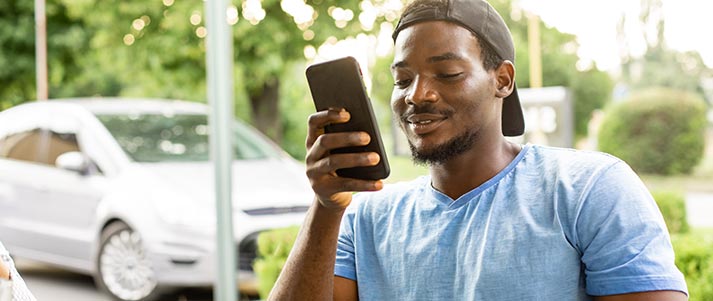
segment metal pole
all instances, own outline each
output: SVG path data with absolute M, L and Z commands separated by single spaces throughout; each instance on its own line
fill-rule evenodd
M 542 81 L 542 63 L 541 54 L 539 17 L 533 13 L 528 13 L 528 37 L 530 68 L 530 88 L 541 88 L 543 84 Z
M 47 69 L 47 50 L 46 25 L 45 0 L 35 0 L 35 20 L 36 30 L 35 34 L 36 42 L 35 48 L 36 52 L 36 93 L 37 100 L 46 100 L 48 96 Z
M 214 289 L 215 300 L 228 301 L 236 300 L 238 291 L 236 283 L 236 261 L 237 255 L 233 233 L 231 194 L 231 179 L 232 155 L 231 134 L 233 119 L 233 65 L 232 32 L 226 21 L 227 0 L 209 0 L 205 2 L 207 37 L 207 51 L 206 55 L 207 71 L 207 95 L 211 110 L 209 125 L 211 129 L 211 150 L 215 168 L 215 180 L 217 227 L 216 235 L 217 245 L 217 279 Z

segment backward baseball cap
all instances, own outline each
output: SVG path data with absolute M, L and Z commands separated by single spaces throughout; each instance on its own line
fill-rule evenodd
M 515 62 L 515 51 L 511 34 L 503 19 L 498 13 L 488 2 L 481 0 L 445 0 L 445 11 L 435 7 L 423 7 L 417 8 L 402 15 L 392 35 L 394 42 L 402 30 L 416 23 L 441 20 L 455 23 L 469 30 L 475 34 L 481 43 L 487 43 L 501 59 Z M 514 84 L 512 93 L 504 99 L 502 113 L 502 131 L 505 136 L 518 136 L 524 134 L 524 117 L 516 88 Z

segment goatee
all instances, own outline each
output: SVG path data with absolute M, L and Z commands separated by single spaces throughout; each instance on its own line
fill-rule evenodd
M 413 160 L 416 164 L 427 165 L 435 165 L 444 163 L 457 156 L 469 150 L 478 139 L 478 130 L 469 130 L 458 136 L 457 136 L 446 142 L 427 150 L 419 150 L 415 148 L 413 144 L 409 141 L 409 146 L 411 150 Z

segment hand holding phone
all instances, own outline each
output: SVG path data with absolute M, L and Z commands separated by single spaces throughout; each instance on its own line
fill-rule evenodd
M 376 166 L 367 166 L 338 169 L 336 174 L 342 177 L 371 180 L 377 180 L 387 178 L 390 171 L 384 147 L 370 101 L 367 95 L 358 63 L 352 56 L 312 65 L 307 68 L 306 74 L 315 106 L 318 112 L 332 108 L 343 108 L 350 113 L 351 118 L 348 122 L 339 124 L 331 124 L 325 127 L 325 133 L 344 132 L 357 132 L 362 131 L 368 133 L 371 139 L 368 145 L 339 148 L 331 150 L 331 153 L 355 153 L 374 152 L 379 154 L 380 160 Z

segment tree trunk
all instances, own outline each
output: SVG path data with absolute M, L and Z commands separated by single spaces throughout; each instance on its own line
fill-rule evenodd
M 255 127 L 274 141 L 280 143 L 282 138 L 283 130 L 282 128 L 278 102 L 279 98 L 279 79 L 275 79 L 265 83 L 262 90 L 250 95 L 250 101 L 252 113 L 252 120 Z

